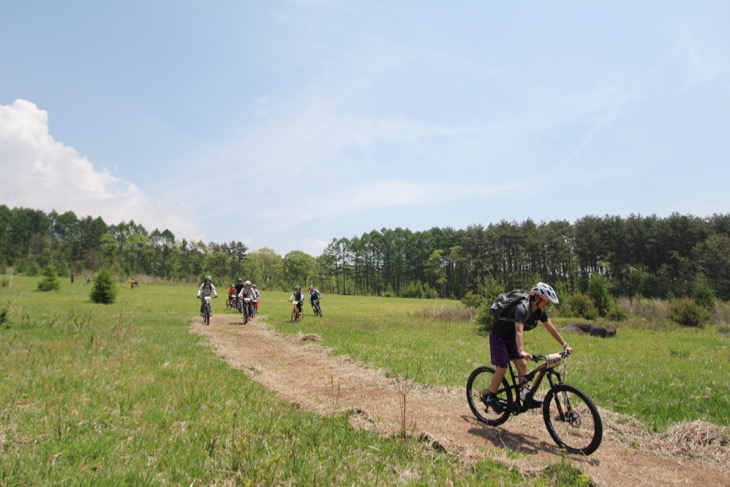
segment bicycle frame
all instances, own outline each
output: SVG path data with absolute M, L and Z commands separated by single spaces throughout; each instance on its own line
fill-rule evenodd
M 533 361 L 546 360 L 545 362 L 523 376 L 517 375 L 511 361 L 508 362 L 511 384 L 510 389 L 514 391 L 515 402 L 518 412 L 524 412 L 528 409 L 524 406 L 530 403 L 546 375 L 551 389 L 556 385 L 562 383 L 562 378 L 559 372 L 553 369 L 561 362 L 563 357 L 559 354 L 553 354 L 547 356 L 533 355 Z M 523 384 L 532 382 L 532 388 L 523 401 L 520 394 L 520 389 Z

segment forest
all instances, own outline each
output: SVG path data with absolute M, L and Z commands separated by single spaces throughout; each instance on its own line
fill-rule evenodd
M 661 298 L 688 295 L 697 278 L 710 285 L 719 299 L 730 300 L 730 213 L 703 217 L 674 213 L 667 217 L 649 216 L 585 216 L 573 222 L 502 221 L 486 225 L 474 224 L 465 229 L 435 228 L 419 232 L 401 228 L 373 230 L 360 236 L 334 238 L 319 257 L 294 250 L 282 256 L 267 248 L 250 251 L 243 242 L 211 243 L 177 238 L 169 229 L 149 231 L 133 221 L 108 224 L 100 218 L 79 217 L 73 212 L 58 213 L 0 205 L 0 271 L 36 276 L 51 262 L 62 276 L 95 274 L 106 268 L 122 279 L 138 276 L 173 281 L 195 281 L 209 273 L 217 284 L 225 286 L 238 277 L 253 280 L 263 289 L 289 289 L 295 284 L 314 284 L 324 293 L 419 297 L 442 297 L 460 299 L 470 293 L 479 293 L 487 283 L 512 288 L 538 281 L 550 282 L 561 294 L 585 290 L 592 275 L 598 274 L 606 279 L 614 296 Z

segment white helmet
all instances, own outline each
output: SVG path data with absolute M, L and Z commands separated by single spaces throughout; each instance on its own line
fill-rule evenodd
M 245 286 L 249 286 L 251 285 L 251 281 L 247 280 L 246 280 L 244 284 Z
M 558 298 L 554 289 L 549 285 L 542 282 L 538 282 L 531 290 L 531 295 L 539 294 L 540 295 L 545 296 L 553 303 L 558 304 L 559 302 Z

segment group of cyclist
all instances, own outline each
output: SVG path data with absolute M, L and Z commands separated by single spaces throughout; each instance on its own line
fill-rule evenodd
M 304 293 L 300 285 L 296 285 L 292 294 L 290 297 L 289 302 L 293 304 L 292 315 L 296 321 L 300 320 L 303 315 L 303 311 Z M 322 317 L 321 307 L 319 307 L 319 301 L 321 294 L 314 286 L 310 285 L 308 289 L 310 306 L 311 305 L 314 310 L 319 310 L 318 314 Z
M 236 307 L 236 300 L 249 299 L 253 304 L 256 311 L 259 309 L 260 293 L 256 284 L 252 284 L 250 280 L 243 281 L 243 279 L 239 278 L 236 284 L 231 284 L 228 293 L 228 305 L 231 307 Z
M 253 315 L 258 311 L 260 303 L 260 293 L 256 285 L 251 283 L 251 281 L 239 278 L 236 284 L 231 284 L 228 290 L 228 294 L 227 307 L 237 307 L 237 300 L 242 300 L 249 299 L 255 309 Z M 217 298 L 218 295 L 211 276 L 206 276 L 197 293 L 197 298 L 201 300 L 200 314 L 203 314 L 206 297 Z M 289 300 L 293 307 L 293 315 L 297 320 L 301 319 L 303 313 L 304 293 L 300 285 L 296 285 L 292 294 Z M 321 307 L 319 305 L 319 301 L 322 293 L 311 284 L 308 288 L 308 295 L 310 304 L 317 314 L 322 315 Z
M 260 293 L 255 285 L 248 280 L 244 281 L 243 279 L 239 278 L 236 285 L 231 284 L 228 291 L 228 299 L 227 304 L 231 307 L 236 307 L 236 299 L 240 300 L 249 299 L 254 307 L 254 314 L 258 311 L 260 302 Z M 201 304 L 200 313 L 203 314 L 206 297 L 217 298 L 218 295 L 215 286 L 213 285 L 211 276 L 206 276 L 203 282 L 198 289 L 197 298 L 201 300 Z

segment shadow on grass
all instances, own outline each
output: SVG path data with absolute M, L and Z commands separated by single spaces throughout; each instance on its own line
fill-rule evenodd
M 597 459 L 578 454 L 570 454 L 553 443 L 548 442 L 533 435 L 513 432 L 503 428 L 490 426 L 481 423 L 471 416 L 466 415 L 462 415 L 462 420 L 471 426 L 467 431 L 472 435 L 480 438 L 491 444 L 492 447 L 516 452 L 527 455 L 545 454 L 554 457 L 556 462 L 560 461 L 562 458 L 569 457 L 572 461 L 580 462 L 591 465 L 597 465 L 600 463 Z

